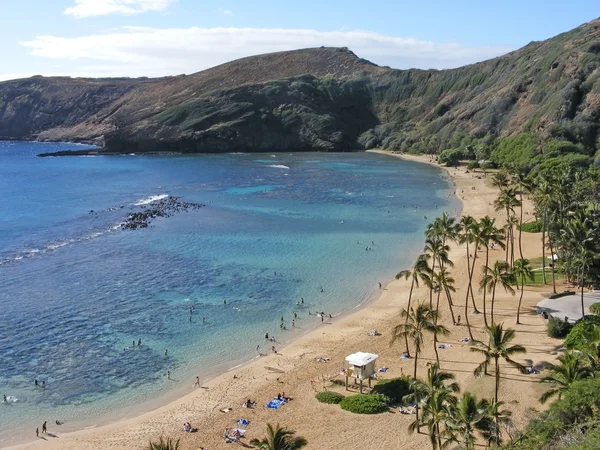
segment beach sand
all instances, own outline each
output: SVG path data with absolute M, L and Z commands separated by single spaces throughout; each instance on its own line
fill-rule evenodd
M 344 393 L 344 388 L 328 380 L 337 376 L 346 356 L 357 351 L 371 352 L 379 355 L 377 367 L 388 366 L 389 370 L 380 377 L 389 378 L 412 373 L 414 360 L 400 360 L 399 355 L 405 350 L 400 342 L 390 347 L 391 329 L 400 322 L 399 312 L 407 303 L 410 284 L 403 279 L 385 286 L 379 298 L 353 313 L 327 322 L 281 349 L 279 354 L 269 354 L 213 379 L 197 389 L 191 386 L 185 396 L 150 412 L 101 427 L 66 433 L 49 418 L 49 431 L 57 435 L 12 448 L 29 449 L 141 449 L 161 436 L 181 439 L 181 450 L 207 448 L 211 450 L 231 448 L 222 438 L 224 430 L 235 426 L 235 421 L 243 417 L 250 420 L 244 442 L 263 437 L 266 423 L 278 424 L 293 429 L 308 440 L 307 449 L 430 449 L 429 437 L 424 434 L 409 434 L 407 429 L 414 416 L 400 414 L 397 410 L 373 416 L 355 415 L 333 405 L 321 404 L 314 399 L 315 391 L 326 389 Z M 439 351 L 442 370 L 454 372 L 462 391 L 470 391 L 480 397 L 493 398 L 494 376 L 474 377 L 473 370 L 480 361 L 480 356 L 469 351 L 470 346 L 459 341 L 468 335 L 463 312 L 467 282 L 466 251 L 453 245 L 450 258 L 456 263 L 451 275 L 456 279 L 455 314 L 462 316 L 462 326 L 453 326 L 445 298 L 440 299 L 441 321 L 452 333 L 439 341 L 453 346 Z M 535 314 L 535 304 L 551 291 L 551 286 L 526 288 L 522 308 L 521 325 L 515 326 L 518 293 L 513 297 L 498 289 L 495 313 L 496 321 L 517 329 L 516 342 L 527 347 L 527 354 L 516 359 L 526 365 L 554 361 L 561 341 L 546 337 L 543 317 Z M 537 382 L 540 375 L 524 375 L 502 364 L 499 398 L 512 413 L 515 427 L 520 429 L 543 408 L 538 400 L 545 388 Z M 456 185 L 456 195 L 463 200 L 463 213 L 479 218 L 487 215 L 497 218 L 498 226 L 503 226 L 505 218 L 494 211 L 493 204 L 498 192 L 481 173 L 469 173 L 463 168 L 449 168 L 448 172 Z M 525 257 L 541 256 L 540 235 L 523 234 L 523 250 Z M 419 360 L 419 377 L 426 377 L 426 364 L 435 361 L 433 337 L 429 336 Z M 266 409 L 263 405 L 282 391 L 294 399 L 277 410 Z M 485 340 L 482 315 L 469 313 L 475 339 Z M 413 294 L 413 304 L 428 299 L 428 291 L 422 287 Z M 491 262 L 504 257 L 503 250 L 491 250 Z M 255 400 L 258 406 L 253 409 L 242 408 L 245 399 Z M 196 433 L 183 432 L 184 421 L 199 429 Z M 428 157 L 401 156 L 407 159 L 428 163 Z M 525 220 L 531 219 L 532 206 L 527 204 Z M 479 309 L 482 309 L 481 297 L 474 286 Z M 266 341 L 261 347 L 264 353 L 272 344 Z M 382 336 L 368 336 L 376 328 Z M 329 362 L 316 362 L 321 357 L 329 358 Z M 480 271 L 478 266 L 474 279 L 478 280 Z M 220 412 L 225 408 L 232 408 L 231 412 Z

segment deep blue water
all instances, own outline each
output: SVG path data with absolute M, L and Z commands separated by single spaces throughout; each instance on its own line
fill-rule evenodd
M 322 154 L 147 156 L 37 158 L 38 153 L 79 147 L 73 144 L 0 142 L 0 393 L 19 399 L 14 403 L 0 404 L 0 444 L 31 424 L 59 419 L 72 423 L 83 416 L 89 419 L 172 391 L 177 384 L 191 386 L 196 375 L 207 375 L 207 368 L 225 368 L 254 356 L 257 343 L 265 347 L 263 336 L 268 330 L 282 343 L 320 323 L 308 310 L 337 314 L 364 302 L 378 285 L 409 264 L 422 246 L 422 235 L 426 222 L 445 210 L 453 213 L 458 204 L 448 197 L 454 188 L 438 168 L 374 154 Z M 206 207 L 155 220 L 150 228 L 132 231 L 117 229 L 127 213 L 141 210 L 135 203 L 159 195 L 179 196 L 184 201 L 204 203 Z M 297 311 L 296 330 L 280 331 L 280 316 L 284 316 L 290 328 L 293 311 Z M 46 381 L 46 388 L 35 388 L 34 379 Z M 180 384 L 166 380 L 167 369 Z M 196 307 L 189 321 L 189 306 Z M 144 345 L 131 347 L 140 338 Z M 303 297 L 305 305 L 295 305 Z

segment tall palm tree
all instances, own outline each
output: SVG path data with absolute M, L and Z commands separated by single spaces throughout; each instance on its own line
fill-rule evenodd
M 261 440 L 255 438 L 250 441 L 250 445 L 261 450 L 296 450 L 306 446 L 308 441 L 302 437 L 294 436 L 295 431 L 280 427 L 278 423 L 274 428 L 271 424 L 267 424 L 266 427 L 267 436 Z
M 522 230 L 521 230 L 523 222 L 523 194 L 531 189 L 531 183 L 528 178 L 526 173 L 522 170 L 520 168 L 516 168 L 512 174 L 512 182 L 516 187 L 519 194 L 520 207 L 519 226 L 519 235 L 518 240 L 520 259 L 523 259 L 522 242 Z
M 480 220 L 480 241 L 482 245 L 485 245 L 486 251 L 486 259 L 484 269 L 489 267 L 489 251 L 491 243 L 497 243 L 501 248 L 505 248 L 503 241 L 504 237 L 500 230 L 495 225 L 495 219 L 490 218 L 489 216 L 486 216 Z M 486 306 L 486 290 L 483 290 L 483 306 L 484 322 L 485 326 L 488 326 Z
M 507 224 L 507 234 L 512 240 L 513 228 L 514 223 L 510 219 L 514 214 L 514 208 L 521 205 L 516 192 L 514 188 L 507 187 L 500 190 L 498 198 L 494 202 L 494 206 L 496 211 L 500 211 L 504 210 L 506 212 Z M 508 255 L 509 246 L 507 242 L 506 262 L 509 262 Z
M 474 450 L 476 443 L 478 434 L 487 439 L 490 439 L 491 432 L 495 425 L 493 419 L 489 414 L 489 402 L 484 399 L 478 400 L 477 397 L 469 392 L 465 392 L 458 400 L 454 407 L 450 409 L 450 415 L 446 423 L 447 428 L 450 429 L 456 441 L 462 444 L 460 448 L 467 450 Z
M 397 279 L 404 278 L 406 279 L 411 278 L 411 286 L 409 294 L 408 304 L 406 309 L 410 311 L 413 291 L 415 286 L 419 288 L 419 280 L 425 281 L 426 283 L 430 281 L 430 270 L 427 262 L 431 255 L 421 254 L 417 259 L 411 270 L 405 270 L 398 273 L 395 278 Z M 410 358 L 409 344 L 408 343 L 408 335 L 405 336 L 406 352 Z
M 450 241 L 456 241 L 460 227 L 456 222 L 456 220 L 444 212 L 441 217 L 436 218 L 433 223 L 429 225 L 426 231 L 426 237 L 430 238 L 434 238 L 436 237 L 441 238 L 443 246 Z
M 404 397 L 409 401 L 414 401 L 422 406 L 422 414 L 421 418 L 417 418 L 409 427 L 409 432 L 418 431 L 421 425 L 426 425 L 428 429 L 433 450 L 443 449 L 441 424 L 445 422 L 450 414 L 450 407 L 454 405 L 457 399 L 450 394 L 460 391 L 457 382 L 446 383 L 455 379 L 453 374 L 446 372 L 440 370 L 439 364 L 435 363 L 429 367 L 427 379 L 423 381 L 416 379 L 412 379 L 410 383 L 412 393 Z
M 515 339 L 515 330 L 511 329 L 503 330 L 503 324 L 497 324 L 490 327 L 485 327 L 485 331 L 488 335 L 489 340 L 487 344 L 477 340 L 472 341 L 471 351 L 481 354 L 485 357 L 484 361 L 474 370 L 474 375 L 479 376 L 483 370 L 487 375 L 487 367 L 493 360 L 495 368 L 495 392 L 494 401 L 498 402 L 498 393 L 500 381 L 499 360 L 502 359 L 510 365 L 516 368 L 524 374 L 526 371 L 525 367 L 510 358 L 517 354 L 521 354 L 526 353 L 526 349 L 520 345 L 509 345 L 511 341 Z
M 511 293 L 513 296 L 515 292 L 511 285 L 514 279 L 514 276 L 510 269 L 509 265 L 503 261 L 496 261 L 493 268 L 487 267 L 485 269 L 485 273 L 482 277 L 480 283 L 480 289 L 487 290 L 492 294 L 491 303 L 491 323 L 494 324 L 494 307 L 496 287 L 499 283 L 503 287 L 505 291 Z
M 593 375 L 591 368 L 585 364 L 579 355 L 573 352 L 566 352 L 558 357 L 559 364 L 549 364 L 547 367 L 550 373 L 542 378 L 539 382 L 546 383 L 551 383 L 555 386 L 543 394 L 540 399 L 540 403 L 544 403 L 550 398 L 558 394 L 559 400 L 563 393 L 573 382 L 587 378 Z
M 462 232 L 459 238 L 459 244 L 466 244 L 467 250 L 467 264 L 469 279 L 468 289 L 467 290 L 466 303 L 468 303 L 468 297 L 470 291 L 473 307 L 475 313 L 480 314 L 476 306 L 472 289 L 472 280 L 479 247 L 482 243 L 480 232 L 480 226 L 478 221 L 471 216 L 464 216 L 461 220 Z M 472 244 L 474 248 L 473 255 L 470 254 L 469 244 Z M 473 260 L 471 264 L 469 262 L 471 258 Z
M 424 341 L 424 332 L 447 334 L 450 332 L 443 326 L 437 324 L 438 314 L 437 310 L 434 310 L 424 303 L 420 303 L 416 309 L 412 308 L 402 310 L 401 317 L 405 319 L 403 323 L 393 328 L 390 346 L 399 339 L 403 339 L 406 335 L 412 342 L 415 350 L 414 357 L 414 370 L 413 377 L 416 378 L 417 370 L 418 357 L 422 349 Z
M 437 236 L 427 237 L 424 248 L 425 253 L 430 255 L 432 260 L 431 273 L 435 273 L 436 263 L 437 262 L 439 267 L 443 267 L 446 265 L 453 267 L 453 263 L 448 256 L 450 249 L 448 245 L 443 243 L 441 237 Z M 429 291 L 430 307 L 433 307 L 433 285 L 429 284 Z
M 542 178 L 537 181 L 534 192 L 534 201 L 538 216 L 541 214 L 542 220 L 542 271 L 544 284 L 547 284 L 546 275 L 546 263 L 545 259 L 546 239 L 546 235 L 548 228 L 548 219 L 550 207 L 554 197 L 554 192 L 553 183 L 548 179 Z
M 437 285 L 440 289 L 438 295 L 436 309 L 439 309 L 439 298 L 442 290 L 444 291 L 446 296 L 453 323 L 456 323 L 455 317 L 453 311 L 453 304 L 450 292 L 457 292 L 454 286 L 455 280 L 451 275 L 449 271 L 443 266 L 434 276 L 434 280 Z
M 512 269 L 515 281 L 518 289 L 519 289 L 518 281 L 521 280 L 520 295 L 517 313 L 516 324 L 520 324 L 520 310 L 522 302 L 524 291 L 524 287 L 526 279 L 532 281 L 534 280 L 534 275 L 531 264 L 528 259 L 521 258 L 515 261 Z
M 498 172 L 492 177 L 492 185 L 500 190 L 501 190 L 508 187 L 510 182 L 510 180 L 509 176 L 507 172 L 503 170 L 502 170 Z

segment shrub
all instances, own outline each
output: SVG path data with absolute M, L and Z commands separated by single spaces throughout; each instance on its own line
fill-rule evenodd
M 600 302 L 599 302 L 592 304 L 589 308 L 589 309 L 591 313 L 596 315 L 600 315 Z
M 388 410 L 387 401 L 387 397 L 381 394 L 360 394 L 346 397 L 341 401 L 340 406 L 343 409 L 350 412 L 358 414 L 375 414 L 384 412 Z
M 438 157 L 438 161 L 440 164 L 444 164 L 448 166 L 454 166 L 458 165 L 460 161 L 463 157 L 463 153 L 461 149 L 456 148 L 454 149 L 450 149 L 444 150 L 440 153 Z
M 477 161 L 469 161 L 469 163 L 467 165 L 467 169 L 469 170 L 473 170 L 479 168 L 479 162 Z
M 404 377 L 394 378 L 390 379 L 382 380 L 377 383 L 372 390 L 372 394 L 380 394 L 384 395 L 389 398 L 391 402 L 397 401 L 401 401 L 404 396 L 410 393 L 410 387 L 409 383 L 408 378 Z
M 542 221 L 540 221 L 536 220 L 536 221 L 524 223 L 520 226 L 521 231 L 529 233 L 537 233 L 542 232 L 543 225 Z
M 147 448 L 149 450 L 178 450 L 180 445 L 180 439 L 177 439 L 177 441 L 173 441 L 170 437 L 165 440 L 161 436 L 158 442 L 150 442 Z
M 586 337 L 595 327 L 600 326 L 600 316 L 592 315 L 588 315 L 584 318 L 579 320 L 572 328 L 564 342 L 565 346 L 570 349 L 583 349 L 586 344 Z
M 547 324 L 547 333 L 549 337 L 556 338 L 564 338 L 568 335 L 571 330 L 573 326 L 569 322 L 559 318 L 555 317 L 550 317 Z
M 345 398 L 342 394 L 334 392 L 318 392 L 315 397 L 318 401 L 322 403 L 333 404 L 338 404 Z

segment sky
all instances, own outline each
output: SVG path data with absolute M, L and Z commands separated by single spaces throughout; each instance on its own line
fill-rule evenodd
M 106 77 L 110 76 L 151 77 L 192 73 L 244 56 L 309 47 L 329 46 L 348 47 L 358 55 L 380 65 L 403 69 L 411 68 L 438 69 L 457 67 L 498 56 L 537 40 L 543 40 L 576 27 L 600 16 L 597 0 L 504 0 L 500 2 L 477 0 L 380 0 L 375 2 L 362 0 L 305 0 L 301 1 L 241 0 L 0 0 L 0 80 L 45 75 Z

